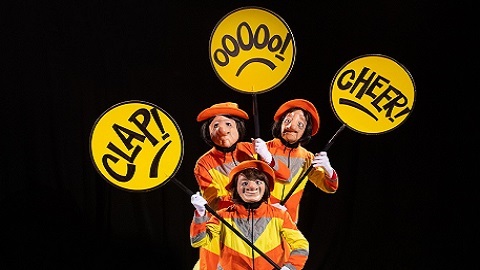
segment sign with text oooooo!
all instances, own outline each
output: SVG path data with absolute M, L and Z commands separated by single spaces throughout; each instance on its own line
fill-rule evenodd
M 92 130 L 90 140 L 90 152 L 92 160 L 97 170 L 108 182 L 121 189 L 131 191 L 148 191 L 164 185 L 179 169 L 183 156 L 183 140 L 180 130 L 172 117 L 160 108 L 152 104 L 141 101 L 127 101 L 111 107 L 97 120 Z
M 210 60 L 214 70 L 221 81 L 234 90 L 246 93 L 262 93 L 273 89 L 284 81 L 292 69 L 295 57 L 295 46 L 293 36 L 288 26 L 280 16 L 266 9 L 255 7 L 245 7 L 230 12 L 218 22 L 210 38 L 209 48 Z
M 338 119 L 355 131 L 365 134 L 381 134 L 390 131 L 397 127 L 406 120 L 411 113 L 413 109 L 415 101 L 415 85 L 412 77 L 406 68 L 392 58 L 384 55 L 376 55 L 372 54 L 358 57 L 345 64 L 337 73 L 332 82 L 330 95 L 332 107 Z

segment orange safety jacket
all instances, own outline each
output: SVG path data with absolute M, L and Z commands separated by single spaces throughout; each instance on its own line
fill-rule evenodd
M 232 204 L 229 193 L 225 188 L 229 181 L 228 174 L 236 165 L 243 161 L 256 159 L 256 155 L 254 151 L 253 144 L 248 142 L 238 142 L 234 151 L 225 153 L 215 148 L 211 149 L 200 157 L 197 161 L 194 168 L 194 174 L 198 185 L 201 190 L 202 195 L 207 201 L 210 207 L 216 210 L 227 207 Z M 290 171 L 285 163 L 276 161 L 274 156 L 270 165 L 274 169 L 276 178 L 284 181 L 290 178 Z
M 308 258 L 309 252 L 309 244 L 304 235 L 300 232 L 288 213 L 267 203 L 263 203 L 256 209 L 246 209 L 244 205 L 235 204 L 217 212 L 223 221 L 214 216 L 210 217 L 206 215 L 201 217 L 195 212 L 190 228 L 190 238 L 192 247 L 201 247 L 209 244 L 216 239 L 219 246 L 220 254 L 218 269 L 230 270 L 247 269 L 261 270 L 274 268 L 272 264 L 259 253 L 254 250 L 245 240 L 240 238 L 232 229 L 226 226 L 224 222 L 228 222 L 237 232 L 242 234 L 251 243 L 279 267 L 286 266 L 292 269 L 303 269 Z M 290 247 L 284 248 L 285 242 Z
M 300 145 L 296 148 L 290 148 L 284 145 L 280 139 L 276 138 L 266 142 L 267 146 L 273 157 L 275 159 L 287 165 L 290 171 L 290 177 L 287 181 L 283 181 L 277 178 L 275 182 L 275 186 L 270 198 L 271 203 L 277 203 L 282 201 L 290 191 L 299 178 L 305 173 L 310 166 L 315 155 Z M 307 179 L 311 182 L 318 188 L 327 193 L 335 193 L 338 188 L 338 180 L 335 170 L 332 177 L 329 177 L 322 167 L 317 167 L 312 169 L 309 173 L 296 188 L 292 194 L 287 200 L 284 205 L 295 223 L 298 223 L 298 216 L 301 198 L 302 198 L 307 181 Z
M 200 157 L 197 161 L 194 168 L 194 174 L 198 185 L 204 198 L 206 199 L 208 204 L 212 209 L 217 210 L 225 208 L 233 204 L 229 193 L 225 188 L 229 181 L 228 174 L 238 164 L 243 161 L 256 159 L 253 144 L 249 142 L 238 142 L 234 151 L 230 152 L 222 152 L 214 147 Z M 212 243 L 211 245 L 200 248 L 199 270 L 215 270 L 217 266 L 219 253 L 218 244 Z M 282 179 L 289 179 L 291 173 L 285 163 L 277 162 L 274 157 L 270 165 L 274 170 L 277 178 Z

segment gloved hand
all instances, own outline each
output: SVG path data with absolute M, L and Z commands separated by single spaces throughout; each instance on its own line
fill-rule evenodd
M 287 211 L 287 208 L 283 205 L 282 205 L 279 203 L 275 203 L 271 205 L 282 210 Z
M 326 152 L 324 151 L 321 152 L 316 154 L 315 154 L 314 158 L 312 162 L 312 166 L 314 167 L 318 167 L 320 166 L 324 168 L 327 173 L 329 177 L 332 177 L 334 171 L 329 161 L 329 159 Z
M 252 142 L 254 145 L 254 149 L 257 154 L 262 158 L 262 160 L 270 164 L 273 158 L 266 145 L 265 141 L 264 141 L 260 138 L 255 139 L 251 138 Z
M 196 192 L 196 193 L 191 196 L 191 202 L 200 216 L 204 216 L 206 211 L 206 207 L 205 206 L 207 203 L 207 201 L 201 196 L 199 191 Z
M 292 270 L 286 266 L 282 266 L 280 270 Z

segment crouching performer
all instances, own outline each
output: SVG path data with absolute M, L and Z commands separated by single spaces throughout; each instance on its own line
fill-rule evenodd
M 242 162 L 231 170 L 229 174 L 229 182 L 226 187 L 230 194 L 234 204 L 216 212 L 224 221 L 214 216 L 206 215 L 206 200 L 198 193 L 191 195 L 191 203 L 195 207 L 194 216 L 190 228 L 191 245 L 196 248 L 207 245 L 215 238 L 219 240 L 220 257 L 217 270 L 235 270 L 242 269 L 269 270 L 273 269 L 272 264 L 223 223 L 228 222 L 240 233 L 274 262 L 283 270 L 294 270 L 303 269 L 308 258 L 309 252 L 309 243 L 293 221 L 287 211 L 283 210 L 269 204 L 270 193 L 273 192 L 275 175 L 273 170 L 266 162 L 259 160 L 249 160 Z M 284 247 L 286 242 L 290 247 Z

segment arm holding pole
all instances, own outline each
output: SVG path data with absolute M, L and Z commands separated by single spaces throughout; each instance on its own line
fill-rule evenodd
M 281 205 L 285 205 L 286 201 L 290 198 L 293 193 L 303 180 L 310 172 L 313 168 L 313 165 L 310 165 L 308 169 L 299 177 L 292 187 L 292 188 L 286 196 L 280 203 Z M 347 126 L 344 123 L 337 131 L 334 135 L 329 141 L 323 149 L 322 151 L 328 151 L 329 147 L 330 148 L 338 134 Z

